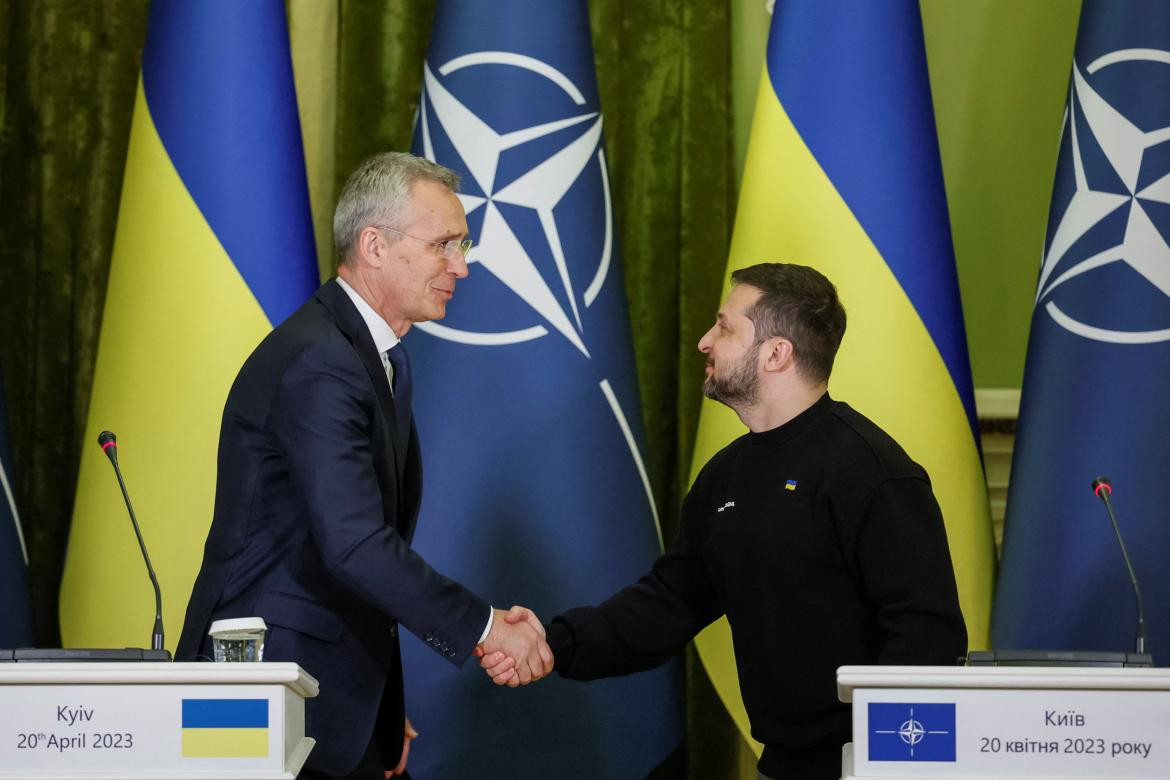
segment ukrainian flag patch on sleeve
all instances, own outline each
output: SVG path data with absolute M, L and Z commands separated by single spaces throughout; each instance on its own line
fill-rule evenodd
M 182 699 L 182 756 L 198 758 L 240 758 L 268 756 L 268 701 L 264 699 Z
M 797 485 L 797 481 L 792 479 L 786 480 L 785 489 L 791 491 L 796 490 Z

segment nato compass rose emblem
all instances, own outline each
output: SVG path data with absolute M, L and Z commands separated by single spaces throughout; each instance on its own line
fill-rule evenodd
M 921 723 L 912 717 L 902 723 L 896 732 L 903 742 L 909 745 L 912 753 L 914 746 L 918 745 L 927 733 Z
M 869 761 L 955 761 L 955 705 L 950 703 L 869 703 L 868 708 L 869 730 Z
M 416 326 L 436 337 L 473 345 L 506 345 L 541 338 L 555 331 L 588 359 L 580 309 L 593 305 L 609 273 L 613 235 L 611 198 L 601 137 L 602 119 L 599 111 L 585 109 L 587 101 L 580 89 L 559 70 L 535 58 L 510 52 L 486 51 L 459 56 L 432 70 L 429 62 L 424 65 L 424 87 L 419 122 L 423 156 L 458 170 L 464 177 L 464 190 L 473 189 L 483 194 L 460 193 L 475 242 L 467 262 L 481 266 L 503 284 L 536 315 L 537 322 L 521 327 L 491 331 L 458 328 L 427 321 Z M 580 110 L 501 133 L 454 94 L 442 80 L 467 68 L 518 68 L 542 80 Z M 580 292 L 574 287 L 560 224 L 563 216 L 555 212 L 589 167 L 595 165 L 601 184 L 603 207 L 599 230 L 604 236 L 591 280 Z M 458 161 L 436 154 L 437 139 L 426 108 L 428 103 Z M 542 273 L 540 263 L 546 258 L 556 272 Z M 504 170 L 514 159 L 527 163 L 517 176 L 515 164 Z
M 476 297 L 475 306 L 450 307 L 445 323 L 421 322 L 414 326 L 436 338 L 476 347 L 503 347 L 546 338 L 557 339 L 574 355 L 593 361 L 587 337 L 588 309 L 599 303 L 595 325 L 611 296 L 598 298 L 609 280 L 613 250 L 612 201 L 602 140 L 602 116 L 596 105 L 568 75 L 544 61 L 515 52 L 481 51 L 458 55 L 437 66 L 424 62 L 424 84 L 414 143 L 423 156 L 458 171 L 463 179 L 461 198 L 474 244 L 467 258 L 473 276 L 460 286 Z M 662 535 L 646 469 L 628 421 L 608 378 L 598 384 L 628 447 L 642 483 L 662 546 Z
M 1154 102 L 1164 108 L 1166 89 L 1170 84 L 1170 52 L 1153 49 L 1124 49 L 1100 56 L 1084 67 L 1074 61 L 1068 106 L 1064 120 L 1061 159 L 1054 203 L 1068 200 L 1045 249 L 1036 301 L 1061 328 L 1083 338 L 1115 344 L 1146 344 L 1170 340 L 1170 205 L 1170 115 L 1153 115 Z M 1105 298 L 1112 306 L 1094 305 L 1094 298 Z M 1157 101 L 1140 101 L 1141 92 Z

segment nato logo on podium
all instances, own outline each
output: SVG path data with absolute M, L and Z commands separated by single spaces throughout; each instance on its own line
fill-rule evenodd
M 869 703 L 868 708 L 869 738 L 868 755 L 870 761 L 925 761 L 954 762 L 956 758 L 955 703 Z

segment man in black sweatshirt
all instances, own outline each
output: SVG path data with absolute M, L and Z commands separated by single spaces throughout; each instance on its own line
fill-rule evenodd
M 714 456 L 701 471 L 684 502 L 679 537 L 647 575 L 598 606 L 572 609 L 552 619 L 547 634 L 561 676 L 583 680 L 634 673 L 664 663 L 707 625 L 725 613 L 731 626 L 740 686 L 755 738 L 766 746 L 759 764 L 760 778 L 814 780 L 840 777 L 842 745 L 851 739 L 850 709 L 836 697 L 835 673 L 838 666 L 858 664 L 952 664 L 966 652 L 966 636 L 942 517 L 927 475 L 888 434 L 846 404 L 830 399 L 826 386 L 847 319 L 833 285 L 816 270 L 792 264 L 762 264 L 734 272 L 732 290 L 697 348 L 708 356 L 704 393 L 734 410 L 750 430 Z M 510 662 L 492 653 L 481 664 L 498 683 L 515 683 Z M 537 621 L 527 610 L 516 609 L 506 619 Z

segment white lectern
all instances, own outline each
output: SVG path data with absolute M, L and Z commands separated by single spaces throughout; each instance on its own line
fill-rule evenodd
M 844 747 L 843 778 L 954 778 L 1012 780 L 1027 778 L 1170 778 L 1170 670 L 1150 668 L 1001 667 L 907 667 L 853 666 L 838 668 L 838 694 L 842 702 L 852 702 L 853 743 Z
M 318 695 L 318 682 L 294 663 L 8 663 L 0 664 L 0 779 L 77 780 L 93 778 L 146 780 L 216 778 L 294 780 L 315 742 L 304 736 L 304 700 Z

